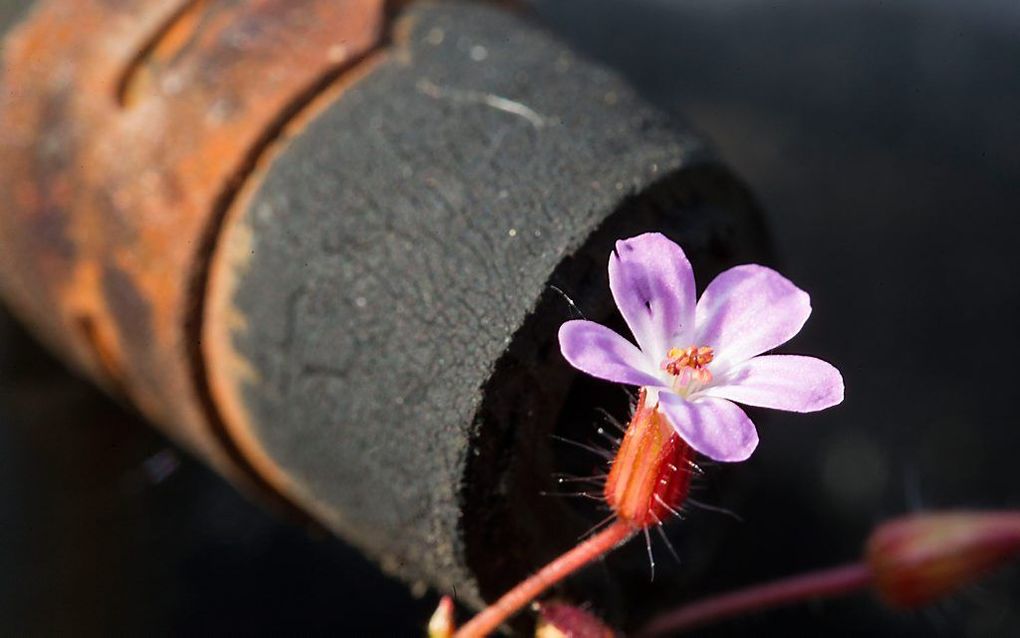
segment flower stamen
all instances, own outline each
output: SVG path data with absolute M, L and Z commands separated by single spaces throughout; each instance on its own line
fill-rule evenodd
M 707 366 L 714 358 L 713 348 L 706 346 L 692 346 L 685 349 L 671 348 L 667 353 L 666 358 L 661 365 L 668 374 L 674 377 L 674 387 L 678 390 L 688 387 L 694 380 L 700 387 L 711 381 L 712 375 Z

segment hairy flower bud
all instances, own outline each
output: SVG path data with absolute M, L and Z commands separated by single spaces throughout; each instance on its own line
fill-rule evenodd
M 1020 553 L 1020 512 L 957 512 L 914 516 L 895 520 L 879 526 L 870 537 L 866 551 L 866 559 L 873 573 L 874 586 L 884 600 L 894 607 L 911 608 L 929 603 L 976 579 L 989 570 L 1006 562 Z
M 428 638 L 451 638 L 455 631 L 454 608 L 453 599 L 449 596 L 443 596 L 436 610 L 429 621 L 427 631 Z
M 617 634 L 594 615 L 583 609 L 566 604 L 553 602 L 539 605 L 539 622 L 536 628 L 535 638 L 614 638 Z

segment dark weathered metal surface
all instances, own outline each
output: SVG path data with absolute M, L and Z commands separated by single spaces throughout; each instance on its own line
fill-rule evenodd
M 136 0 L 76 3 L 53 1 L 38 6 L 9 41 L 4 61 L 5 94 L 0 119 L 12 142 L 0 155 L 0 193 L 13 212 L 0 219 L 0 276 L 5 294 L 27 320 L 92 376 L 129 398 L 165 429 L 229 476 L 275 490 L 406 579 L 431 583 L 477 605 L 572 541 L 584 526 L 562 501 L 536 499 L 557 465 L 547 435 L 592 423 L 591 398 L 553 346 L 557 327 L 570 311 L 549 285 L 564 287 L 589 313 L 608 314 L 604 262 L 614 238 L 656 227 L 682 240 L 697 263 L 710 268 L 760 250 L 765 241 L 751 199 L 694 134 L 647 106 L 617 77 L 587 63 L 519 17 L 475 2 L 412 6 L 393 25 L 383 1 L 198 0 L 180 5 Z
M 549 285 L 556 285 L 575 297 L 585 312 L 609 314 L 604 268 L 614 238 L 654 227 L 681 239 L 700 265 L 710 269 L 738 257 L 757 257 L 765 239 L 748 196 L 690 131 L 647 107 L 619 78 L 584 61 L 522 19 L 471 2 L 413 7 L 396 26 L 393 53 L 316 116 L 265 165 L 230 211 L 214 258 L 203 341 L 214 396 L 230 433 L 249 457 L 284 477 L 291 492 L 323 521 L 405 579 L 426 581 L 476 604 L 573 542 L 585 527 L 562 500 L 543 498 L 556 464 L 549 434 L 592 425 L 596 415 L 569 414 L 568 404 L 595 405 L 575 392 L 577 377 L 558 354 L 554 335 L 571 308 Z
M 228 0 L 54 0 L 39 3 L 7 38 L 3 63 L 0 120 L 5 142 L 0 153 L 0 282 L 9 301 L 46 339 L 102 383 L 121 392 L 181 441 L 236 477 L 242 461 L 217 429 L 216 417 L 203 402 L 194 319 L 200 303 L 206 263 L 222 212 L 246 177 L 261 149 L 274 141 L 294 110 L 379 44 L 383 31 L 383 0 L 258 0 L 247 2 Z

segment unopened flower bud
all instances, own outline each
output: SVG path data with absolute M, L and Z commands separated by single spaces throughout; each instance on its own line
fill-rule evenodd
M 927 604 L 978 578 L 987 571 L 1008 561 L 1020 552 L 1020 512 L 999 512 L 993 513 L 959 512 L 915 516 L 899 519 L 883 524 L 874 531 L 867 544 L 866 559 L 873 573 L 874 585 L 882 598 L 894 607 L 911 608 Z
M 536 630 L 535 638 L 614 638 L 617 634 L 594 615 L 589 612 L 577 607 L 561 603 L 553 603 L 539 604 L 539 620 Z
M 428 624 L 428 638 L 452 638 L 455 631 L 454 609 L 454 605 L 450 596 L 443 596 L 436 610 L 432 616 Z

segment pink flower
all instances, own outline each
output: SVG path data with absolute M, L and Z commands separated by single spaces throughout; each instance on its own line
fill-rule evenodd
M 661 234 L 649 233 L 618 242 L 609 262 L 610 287 L 616 303 L 637 342 L 637 347 L 611 330 L 588 320 L 567 321 L 559 330 L 560 349 L 570 365 L 600 379 L 647 388 L 646 401 L 656 406 L 676 432 L 695 450 L 717 461 L 745 461 L 759 443 L 755 426 L 741 408 L 732 402 L 796 412 L 813 412 L 841 403 L 844 395 L 843 379 L 837 369 L 822 360 L 803 356 L 762 354 L 788 341 L 800 331 L 811 312 L 809 295 L 771 269 L 753 264 L 737 266 L 722 273 L 711 282 L 697 302 L 692 268 L 681 248 Z

